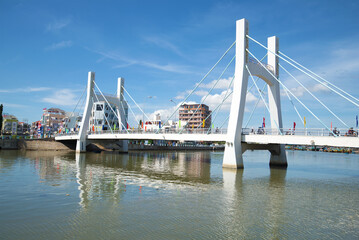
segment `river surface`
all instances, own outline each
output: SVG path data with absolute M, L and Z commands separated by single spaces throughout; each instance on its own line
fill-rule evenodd
M 269 153 L 265 151 L 247 151 L 244 155 L 245 170 L 222 169 L 223 152 L 198 151 L 176 152 L 132 152 L 128 154 L 110 153 L 89 153 L 77 155 L 73 152 L 60 152 L 12 151 L 0 150 L 0 239 L 359 239 L 359 155 L 351 154 L 315 152 L 287 151 L 288 165 L 287 170 L 269 168 Z

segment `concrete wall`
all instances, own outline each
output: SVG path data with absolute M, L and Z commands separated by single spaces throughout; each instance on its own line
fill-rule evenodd
M 14 139 L 0 139 L 0 149 L 18 149 L 18 141 L 20 140 Z
M 20 139 L 22 140 L 18 140 L 18 147 L 19 149 L 28 150 L 71 150 L 71 148 L 60 142 L 58 142 L 52 139 L 30 139 L 26 140 Z

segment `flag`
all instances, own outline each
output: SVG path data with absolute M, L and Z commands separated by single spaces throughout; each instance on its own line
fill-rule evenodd
M 263 120 L 262 127 L 265 128 L 265 117 L 263 117 Z
M 127 129 L 129 129 L 129 124 L 127 122 Z
M 93 124 L 92 130 L 93 128 L 93 132 L 95 132 L 95 129 Z
M 181 120 L 179 120 L 179 128 L 181 128 Z
M 306 118 L 304 116 L 304 129 L 306 126 Z
M 205 126 L 205 118 L 203 121 L 203 129 Z
M 356 115 L 356 128 L 358 128 L 358 115 Z
M 161 128 L 161 121 L 159 121 L 159 128 Z
M 114 125 L 114 130 L 116 130 L 116 122 Z
M 212 124 L 212 130 L 214 128 L 214 124 Z
M 192 124 L 192 129 L 194 129 L 194 124 Z
M 296 123 L 294 121 L 293 127 L 293 131 L 295 131 Z

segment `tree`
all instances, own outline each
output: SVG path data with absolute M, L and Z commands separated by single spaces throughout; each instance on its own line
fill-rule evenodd
M 3 121 L 3 104 L 1 104 L 0 107 L 0 133 L 1 133 Z

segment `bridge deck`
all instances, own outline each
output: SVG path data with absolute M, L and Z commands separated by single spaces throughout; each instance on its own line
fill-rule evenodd
M 242 142 L 250 144 L 277 144 L 300 145 L 313 145 L 322 146 L 345 147 L 359 148 L 359 137 L 345 137 L 323 136 L 312 136 L 290 135 L 271 135 L 251 134 L 246 135 L 242 135 Z M 225 134 L 181 134 L 161 133 L 157 134 L 153 133 L 139 133 L 127 134 L 119 133 L 117 134 L 106 133 L 102 134 L 92 134 L 88 135 L 87 139 L 94 140 L 161 140 L 184 141 L 205 141 L 209 142 L 226 141 L 227 135 Z M 78 135 L 66 135 L 64 136 L 57 136 L 55 139 L 59 141 L 68 140 L 78 140 Z

